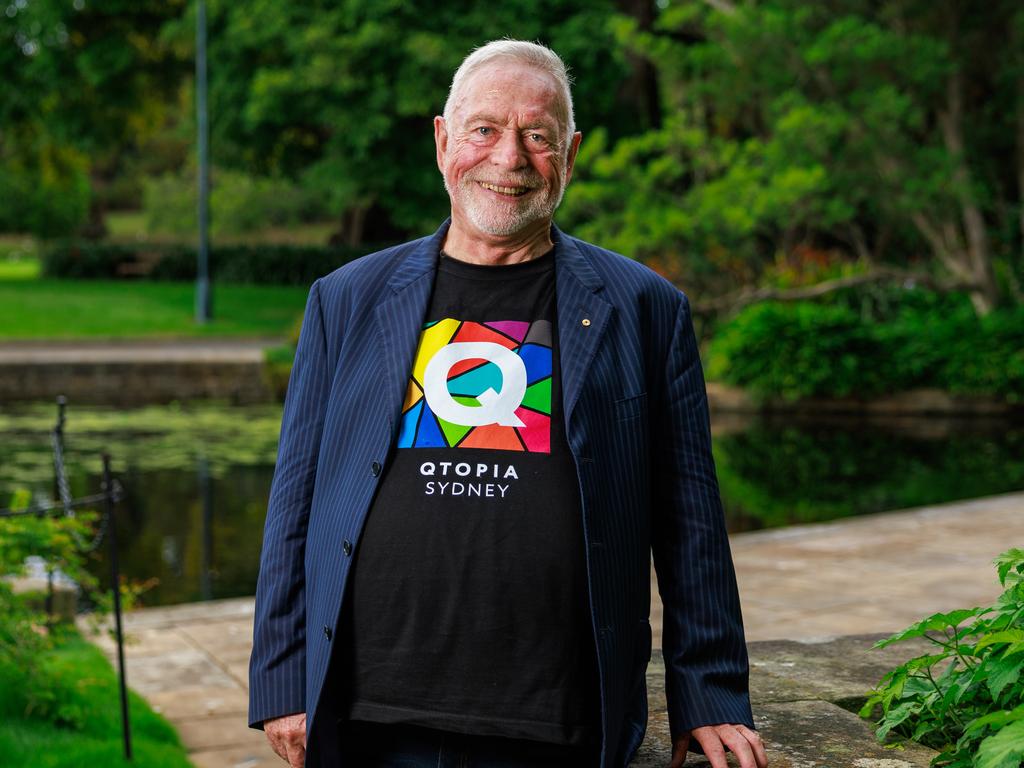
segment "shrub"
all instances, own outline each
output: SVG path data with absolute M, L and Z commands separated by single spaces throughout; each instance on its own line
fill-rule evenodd
M 150 245 L 142 246 L 81 242 L 61 242 L 44 249 L 42 260 L 42 271 L 45 277 L 83 279 L 113 279 L 142 276 L 153 280 L 186 281 L 196 279 L 196 248 L 190 245 Z M 309 285 L 317 278 L 366 253 L 368 249 L 353 249 L 331 246 L 253 245 L 232 245 L 210 248 L 210 269 L 213 280 L 226 283 L 297 285 Z
M 748 387 L 760 395 L 780 395 L 789 399 L 828 395 L 872 394 L 884 390 L 885 382 L 873 364 L 864 365 L 881 357 L 885 345 L 861 321 L 856 312 L 843 306 L 820 305 L 804 302 L 795 304 L 763 303 L 749 307 L 716 332 L 708 357 L 709 377 Z
M 992 393 L 1001 395 L 1011 402 L 1024 402 L 1024 306 L 1013 309 L 994 313 L 970 324 L 970 331 L 959 334 L 956 342 L 950 344 L 948 357 L 944 362 L 942 376 L 946 387 L 952 391 L 969 394 L 980 393 Z
M 31 684 L 25 686 L 26 705 L 29 709 L 40 706 L 46 685 L 38 685 L 44 673 L 38 664 L 42 654 L 52 647 L 51 627 L 47 626 L 47 618 L 32 608 L 24 596 L 14 593 L 7 578 L 23 575 L 26 558 L 32 555 L 39 556 L 46 562 L 48 571 L 61 572 L 76 582 L 88 594 L 94 594 L 96 581 L 85 567 L 84 542 L 91 538 L 95 514 L 80 513 L 74 517 L 56 517 L 27 515 L 0 519 L 0 672 L 16 670 Z M 11 506 L 24 507 L 30 499 L 27 493 L 16 494 Z
M 84 159 L 69 150 L 50 148 L 38 159 L 40 166 L 22 167 L 0 162 L 0 232 L 31 233 L 40 238 L 66 236 L 74 232 L 86 219 L 89 210 L 91 191 Z
M 233 171 L 213 169 L 210 191 L 211 232 L 216 235 L 239 234 L 260 230 L 270 226 L 286 226 L 308 221 L 322 220 L 330 216 L 320 197 L 285 179 L 254 177 Z M 144 181 L 143 205 L 149 232 L 190 236 L 197 231 L 197 180 L 193 172 L 179 175 L 166 175 Z
M 1011 549 L 994 559 L 1003 593 L 993 605 L 936 614 L 874 645 L 877 649 L 912 638 L 924 638 L 934 644 L 936 652 L 916 657 L 893 669 L 879 683 L 860 712 L 867 718 L 879 704 L 882 712 L 875 735 L 882 742 L 891 731 L 942 751 L 933 760 L 931 765 L 952 768 L 1017 768 L 1024 763 L 1024 592 L 1024 549 Z
M 744 387 L 760 396 L 781 396 L 788 399 L 815 396 L 843 397 L 853 395 L 863 397 L 918 388 L 940 388 L 954 393 L 996 395 L 1010 402 L 1024 402 L 1024 308 L 1003 309 L 979 320 L 967 302 L 911 290 L 901 305 L 878 320 L 852 308 L 850 300 L 827 303 L 796 302 L 792 303 L 767 302 L 748 307 L 716 329 L 707 353 L 708 377 Z

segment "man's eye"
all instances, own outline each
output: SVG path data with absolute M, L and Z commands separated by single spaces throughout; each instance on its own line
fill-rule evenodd
M 538 133 L 530 134 L 530 139 L 534 142 L 540 144 L 546 143 L 546 139 L 544 135 Z
M 489 136 L 492 130 L 490 127 L 482 126 L 475 129 L 477 134 L 481 136 Z

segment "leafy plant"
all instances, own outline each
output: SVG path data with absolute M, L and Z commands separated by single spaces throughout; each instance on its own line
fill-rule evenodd
M 713 379 L 747 388 L 756 395 L 794 400 L 806 397 L 865 397 L 920 388 L 937 388 L 960 395 L 988 395 L 1016 404 L 1024 400 L 1024 308 L 1002 308 L 979 320 L 963 296 L 958 305 L 951 297 L 942 299 L 926 291 L 906 290 L 892 300 L 898 310 L 864 312 L 852 307 L 866 296 L 854 294 L 833 297 L 834 302 L 763 302 L 749 306 L 716 328 L 707 351 L 707 373 Z
M 1024 595 L 1024 549 L 1010 549 L 993 560 L 1004 591 L 993 605 L 936 614 L 874 644 L 880 648 L 912 638 L 924 638 L 935 645 L 935 653 L 920 655 L 891 670 L 872 691 L 860 714 L 868 718 L 880 704 L 882 714 L 875 734 L 881 742 L 892 732 L 940 750 L 931 765 L 952 768 L 1018 768 L 1024 764 Z
M 0 671 L 17 671 L 27 683 L 20 688 L 27 712 L 46 706 L 48 685 L 43 684 L 45 675 L 38 661 L 63 631 L 59 625 L 54 625 L 22 594 L 15 593 L 9 578 L 24 574 L 26 560 L 31 554 L 44 559 L 48 573 L 61 573 L 75 581 L 85 593 L 92 594 L 97 582 L 86 568 L 83 542 L 92 538 L 95 515 L 89 512 L 82 512 L 73 517 L 25 516 L 0 519 Z M 12 507 L 23 508 L 30 500 L 27 493 L 19 492 L 13 495 Z

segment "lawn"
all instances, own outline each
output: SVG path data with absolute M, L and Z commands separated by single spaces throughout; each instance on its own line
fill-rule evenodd
M 28 236 L 20 235 L 0 234 L 0 281 L 11 280 L 24 280 L 37 278 L 40 273 L 40 263 L 38 257 L 38 245 L 34 239 Z
M 38 278 L 40 274 L 40 262 L 35 259 L 22 259 L 20 260 L 0 260 L 0 282 L 14 280 L 33 280 Z
M 285 336 L 301 317 L 308 289 L 304 287 L 255 285 L 213 285 L 214 320 L 201 327 L 194 322 L 194 284 L 188 283 L 117 281 L 77 281 L 42 279 L 0 279 L 0 340 L 47 338 L 103 338 L 214 336 Z
M 79 768 L 83 766 L 167 768 L 192 768 L 174 728 L 150 709 L 140 697 L 131 692 L 129 706 L 132 729 L 133 762 L 126 762 L 123 753 L 117 680 L 112 668 L 99 649 L 74 635 L 44 657 L 42 666 L 46 683 L 42 690 L 31 685 L 31 702 L 22 671 L 0 661 L 0 765 L 31 766 L 35 768 Z M 26 716 L 26 708 L 32 703 L 33 712 Z

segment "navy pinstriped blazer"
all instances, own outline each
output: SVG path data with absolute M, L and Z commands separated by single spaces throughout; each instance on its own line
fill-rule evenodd
M 557 314 L 567 440 L 578 471 L 586 546 L 589 595 L 599 666 L 603 739 L 601 768 L 626 766 L 643 739 L 647 718 L 645 671 L 651 651 L 649 568 L 652 550 L 664 607 L 663 643 L 668 711 L 672 735 L 702 725 L 725 722 L 753 725 L 748 692 L 748 664 L 736 584 L 711 451 L 706 393 L 687 300 L 679 290 L 639 263 L 566 235 L 554 227 Z M 311 288 L 284 409 L 278 458 L 269 501 L 257 589 L 253 652 L 250 663 L 250 725 L 290 713 L 307 712 L 307 767 L 338 766 L 336 728 L 338 708 L 328 668 L 349 572 L 367 512 L 396 438 L 405 389 L 432 288 L 438 254 L 448 226 L 447 221 L 434 235 L 363 257 L 316 281 Z

